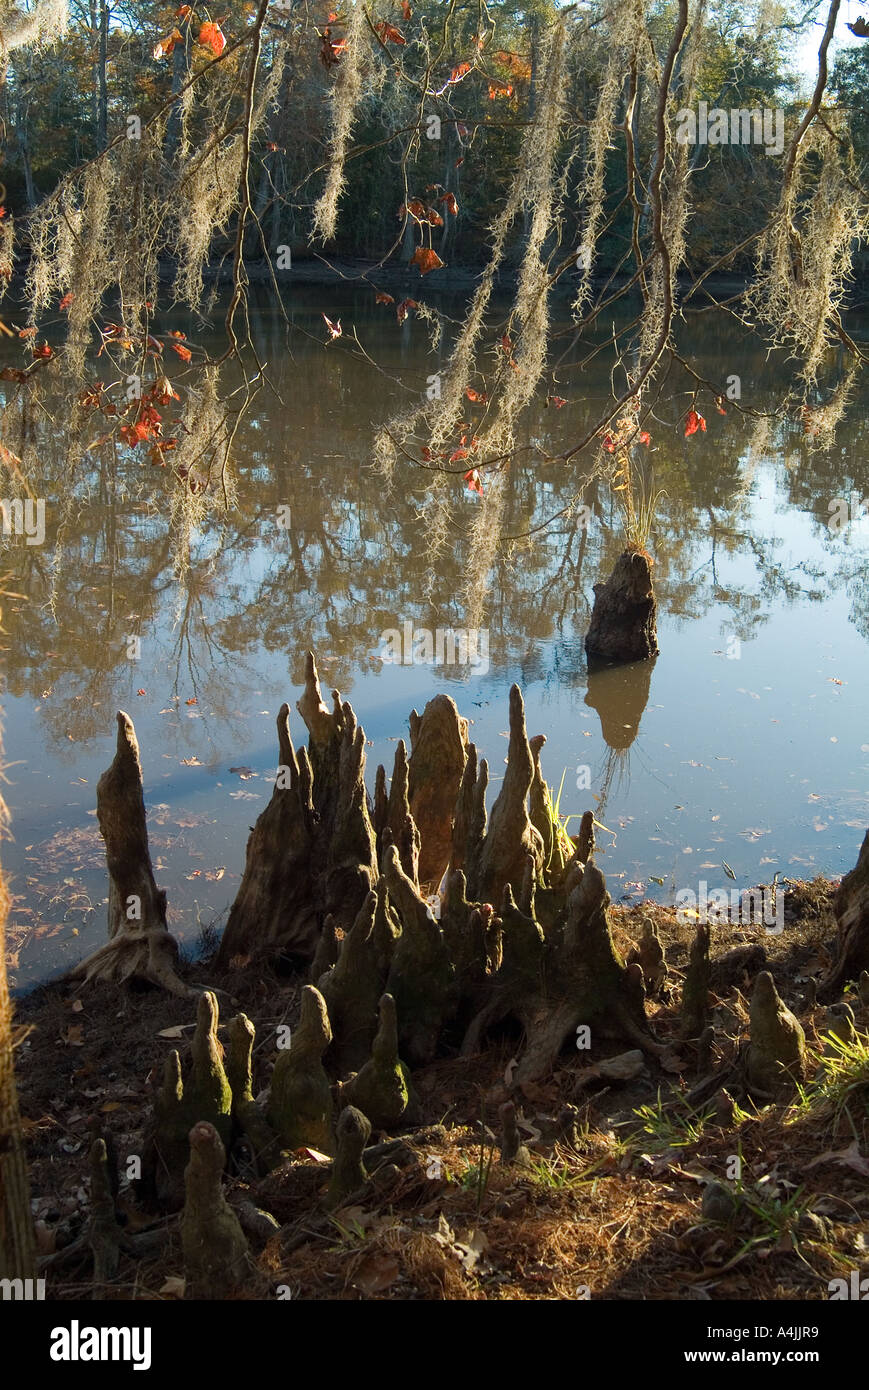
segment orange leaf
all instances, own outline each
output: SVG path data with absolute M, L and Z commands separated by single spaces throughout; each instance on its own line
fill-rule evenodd
M 468 387 L 465 391 L 466 398 L 473 402 L 484 404 L 488 403 L 488 397 L 486 393 L 478 392 L 472 388 Z
M 60 311 L 65 311 L 70 307 L 75 298 L 75 292 L 70 291 L 61 299 L 58 307 Z
M 410 298 L 406 298 L 396 306 L 396 313 L 399 324 L 403 323 L 410 309 L 414 309 L 418 308 L 417 302 Z
M 217 58 L 220 56 L 226 44 L 226 40 L 218 23 L 206 22 L 201 25 L 198 41 L 200 45 L 210 47 Z
M 391 304 L 395 302 L 394 297 L 384 292 L 376 292 L 375 304 Z
M 412 16 L 412 9 L 409 0 L 401 0 L 403 17 L 405 21 L 409 21 Z
M 453 83 L 459 80 L 471 70 L 471 64 L 467 62 L 463 62 L 452 70 L 449 81 Z
M 375 31 L 383 42 L 390 41 L 398 45 L 406 45 L 406 40 L 399 30 L 394 26 L 383 20 L 374 25 Z
M 467 485 L 468 490 L 476 492 L 483 497 L 483 488 L 479 473 L 475 468 L 464 475 L 463 480 Z
M 566 403 L 566 399 L 559 396 L 547 396 L 547 405 L 553 404 L 560 409 Z
M 410 263 L 418 266 L 421 276 L 445 265 L 433 248 L 418 246 L 411 259 Z
M 48 359 L 52 357 L 53 353 L 52 348 L 46 342 L 32 348 L 32 354 L 34 359 Z
M 639 435 L 639 442 L 647 446 L 651 445 L 650 444 L 650 434 L 646 431 L 642 431 Z
M 707 426 L 704 417 L 692 409 L 687 414 L 684 434 L 686 438 L 696 433 L 699 429 L 706 433 Z
M 184 361 L 190 361 L 192 357 L 190 349 L 177 342 L 170 343 L 170 345 L 174 352 Z
M 18 333 L 19 338 L 25 339 L 33 337 L 37 334 L 37 329 L 35 325 L 32 325 L 27 327 L 20 329 Z
M 450 192 L 440 197 L 439 202 L 446 203 L 448 212 L 455 216 L 458 214 L 458 204 L 454 193 Z

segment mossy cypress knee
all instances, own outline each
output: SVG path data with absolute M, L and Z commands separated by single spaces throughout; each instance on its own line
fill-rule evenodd
M 371 1125 L 367 1117 L 358 1109 L 351 1105 L 342 1112 L 337 1125 L 337 1150 L 326 1199 L 326 1205 L 330 1208 L 338 1207 L 362 1188 L 369 1180 L 363 1160 L 363 1154 L 371 1134 Z
M 252 1269 L 247 1241 L 235 1214 L 228 1205 L 222 1191 L 221 1179 L 226 1157 L 224 1147 L 214 1126 L 206 1122 L 198 1122 L 189 1133 L 190 1159 L 185 1172 L 186 1196 L 181 1229 L 186 1284 L 185 1297 L 193 1299 L 222 1299 L 243 1285 L 251 1275 Z
M 332 1042 L 326 1056 L 330 1069 L 341 1078 L 362 1067 L 368 1059 L 376 1030 L 378 1002 L 385 982 L 385 971 L 379 966 L 374 941 L 374 931 L 377 894 L 373 891 L 368 894 L 350 931 L 344 939 L 336 964 L 321 980 L 320 988 L 326 1002 L 332 1033 Z
M 261 1106 L 254 1099 L 252 1088 L 252 1053 L 255 1036 L 254 1024 L 241 1012 L 228 1023 L 229 1049 L 227 1072 L 232 1094 L 232 1117 L 237 1128 L 246 1136 L 253 1148 L 260 1171 L 266 1172 L 277 1157 L 277 1140 Z
M 184 1112 L 189 1128 L 201 1119 L 215 1126 L 224 1147 L 230 1143 L 231 1134 L 232 1093 L 223 1063 L 223 1051 L 217 1036 L 219 1015 L 217 998 L 211 991 L 204 991 L 200 998 L 197 1013 L 197 1023 L 192 1045 L 192 1070 L 184 1085 L 183 1094 Z
M 399 1058 L 396 1009 L 394 999 L 387 993 L 382 996 L 379 1007 L 379 1026 L 372 1046 L 371 1057 L 356 1076 L 352 1077 L 342 1091 L 347 1102 L 363 1111 L 375 1129 L 389 1129 L 400 1121 L 407 1110 L 412 1093 L 409 1070 Z
M 797 1083 L 806 1077 L 807 1061 L 804 1031 L 797 1018 L 786 1006 L 778 994 L 771 974 L 765 971 L 758 974 L 750 1001 L 750 1041 L 746 1061 L 746 1077 L 750 1091 L 759 1099 L 781 1099 L 793 1092 Z
M 291 1149 L 309 1145 L 329 1154 L 333 1151 L 333 1107 L 330 1083 L 321 1060 L 332 1036 L 326 1004 L 322 994 L 311 985 L 302 990 L 300 1022 L 293 1032 L 290 1048 L 280 1051 L 273 1073 L 267 1118 L 285 1147 Z

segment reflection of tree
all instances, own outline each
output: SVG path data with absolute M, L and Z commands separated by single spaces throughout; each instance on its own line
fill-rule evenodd
M 190 567 L 180 582 L 174 576 L 168 492 L 162 473 L 128 452 L 92 451 L 71 482 L 63 473 L 64 439 L 30 423 L 31 487 L 47 504 L 47 544 L 41 549 L 18 542 L 6 549 L 7 589 L 27 594 L 27 603 L 11 602 L 5 613 L 7 685 L 12 694 L 39 697 L 58 671 L 57 696 L 42 703 L 41 716 L 57 746 L 105 733 L 106 715 L 130 690 L 125 638 L 162 643 L 161 658 L 174 673 L 176 694 L 208 692 L 208 706 L 220 720 L 248 704 L 258 651 L 286 654 L 288 679 L 299 681 L 298 654 L 310 646 L 322 653 L 327 682 L 349 692 L 358 671 L 374 670 L 383 632 L 408 620 L 428 628 L 465 626 L 462 602 L 475 502 L 456 477 L 449 481 L 448 537 L 432 563 L 427 527 L 433 525 L 424 480 L 412 469 L 387 492 L 368 455 L 372 424 L 394 408 L 397 387 L 352 354 L 319 349 L 303 338 L 290 358 L 270 344 L 281 400 L 264 390 L 257 399 L 257 414 L 240 423 L 236 447 L 237 504 L 219 525 L 206 522 L 191 537 Z M 774 606 L 847 591 L 855 628 L 869 638 L 869 575 L 847 535 L 833 536 L 826 528 L 831 497 L 869 494 L 866 423 L 855 409 L 846 456 L 810 453 L 790 425 L 783 423 L 768 444 L 784 459 L 780 483 L 790 505 L 812 514 L 830 561 L 824 574 L 784 565 L 774 536 L 759 533 L 751 520 L 742 469 L 747 440 L 742 419 L 732 413 L 710 420 L 708 434 L 685 440 L 679 421 L 654 425 L 647 484 L 664 490 L 651 537 L 661 611 L 694 619 L 716 604 L 728 610 L 730 629 L 746 639 L 758 632 Z M 584 679 L 582 644 L 592 583 L 611 567 L 622 546 L 620 519 L 610 490 L 598 480 L 584 488 L 569 466 L 543 464 L 533 448 L 515 458 L 506 477 L 503 536 L 488 577 L 485 604 L 492 664 L 539 676 L 555 662 L 559 681 Z M 564 411 L 533 407 L 525 435 L 554 453 L 558 439 L 596 418 L 607 380 L 604 360 L 586 371 Z M 370 319 L 368 298 L 345 314 L 388 361 L 397 330 Z M 738 347 L 743 384 L 771 379 L 763 350 L 749 341 Z M 576 509 L 530 541 L 520 537 L 580 495 L 592 510 L 592 526 L 583 530 Z M 698 361 L 721 352 L 717 329 L 705 318 L 692 325 Z M 721 580 L 721 558 L 751 560 L 751 580 Z M 421 332 L 408 363 L 424 382 L 427 364 Z M 282 507 L 290 507 L 290 526 L 278 523 Z M 444 682 L 460 673 L 438 672 Z

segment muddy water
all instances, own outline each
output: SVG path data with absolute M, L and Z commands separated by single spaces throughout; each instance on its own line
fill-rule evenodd
M 869 497 L 866 399 L 857 399 L 833 454 L 809 455 L 797 425 L 773 420 L 764 438 L 732 408 L 723 417 L 706 401 L 707 431 L 686 440 L 680 424 L 689 396 L 662 403 L 651 426 L 650 479 L 663 495 L 653 533 L 661 654 L 656 663 L 588 676 L 582 647 L 593 590 L 620 550 L 619 517 L 605 485 L 588 487 L 589 528 L 563 517 L 535 545 L 498 558 L 487 579 L 485 616 L 461 665 L 447 635 L 465 630 L 466 528 L 479 501 L 456 481 L 449 535 L 433 561 L 423 473 L 400 470 L 390 491 L 369 465 L 375 424 L 420 396 L 440 362 L 413 316 L 401 328 L 368 289 L 306 287 L 292 294 L 289 333 L 268 301 L 258 306 L 253 327 L 275 391 L 261 391 L 237 432 L 237 502 L 226 525 L 208 524 L 195 535 L 190 573 L 181 585 L 175 573 L 168 479 L 130 451 L 94 451 L 91 475 L 62 483 L 62 430 L 40 437 L 47 531 L 42 546 L 4 538 L 5 587 L 25 597 L 6 602 L 3 713 L 12 834 L 2 856 L 12 879 L 11 974 L 19 990 L 51 977 L 97 946 L 105 934 L 106 879 L 95 815 L 95 783 L 113 755 L 115 710 L 133 715 L 142 751 L 152 848 L 159 883 L 168 889 L 172 929 L 192 952 L 202 925 L 222 925 L 239 882 L 248 830 L 268 799 L 277 754 L 273 723 L 281 700 L 298 698 L 304 649 L 316 650 L 324 684 L 352 699 L 367 736 L 370 787 L 378 761 L 390 765 L 409 712 L 441 689 L 453 695 L 497 781 L 504 764 L 508 686 L 518 680 L 526 697 L 529 731 L 546 733 L 543 767 L 566 815 L 596 808 L 603 865 L 614 898 L 672 900 L 679 888 L 732 887 L 725 862 L 739 886 L 845 870 L 853 864 L 869 818 L 869 519 L 830 530 L 830 500 Z M 709 313 L 688 322 L 683 339 L 705 377 L 739 376 L 743 404 L 772 411 L 785 376 L 729 319 Z M 607 396 L 610 370 L 602 355 L 581 371 L 563 371 L 557 389 L 567 404 L 532 411 L 524 441 L 554 451 L 579 438 Z M 517 535 L 566 506 L 579 489 L 577 468 L 540 464 L 532 447 L 509 476 L 505 531 Z M 326 347 L 322 311 L 344 326 L 345 339 Z M 193 342 L 215 346 L 191 323 L 178 320 Z M 352 328 L 377 368 L 346 340 Z

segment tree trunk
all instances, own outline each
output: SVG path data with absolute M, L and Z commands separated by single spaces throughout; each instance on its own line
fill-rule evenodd
M 199 992 L 183 983 L 176 974 L 177 946 L 166 924 L 166 892 L 156 887 L 149 851 L 139 750 L 132 720 L 123 712 L 118 713 L 117 753 L 110 768 L 100 778 L 97 787 L 97 812 L 101 832 L 105 841 L 109 876 L 108 943 L 74 968 L 73 977 L 119 981 L 140 977 L 185 997 Z
M 4 881 L 0 878 L 0 1279 L 33 1279 L 36 1273 L 34 1239 L 30 1204 L 30 1190 L 22 1137 L 14 1072 L 12 1014 L 6 969 L 5 926 L 8 908 L 8 897 Z
M 869 970 L 869 830 L 867 830 L 855 868 L 844 876 L 834 899 L 834 909 L 839 929 L 839 951 L 837 960 L 826 978 L 820 985 L 818 996 L 822 1002 L 828 1002 L 839 996 L 847 980 L 858 979 L 862 971 Z
M 106 0 L 100 0 L 99 28 L 98 75 L 97 140 L 97 148 L 101 151 L 106 148 L 108 141 L 107 118 L 108 106 L 107 69 L 107 52 L 110 11 Z

